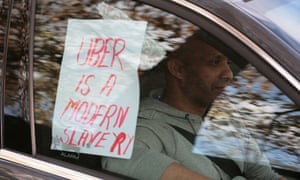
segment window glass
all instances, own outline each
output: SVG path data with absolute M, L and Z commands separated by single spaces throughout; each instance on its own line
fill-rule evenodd
M 232 85 L 227 87 L 225 93 L 218 98 L 213 104 L 206 118 L 209 123 L 205 127 L 205 132 L 220 129 L 224 131 L 218 131 L 218 134 L 213 133 L 215 139 L 221 139 L 221 141 L 226 141 L 230 138 L 234 137 L 239 138 L 240 130 L 247 129 L 247 133 L 257 142 L 261 151 L 265 153 L 268 161 L 275 167 L 279 167 L 285 169 L 291 169 L 295 171 L 300 171 L 299 154 L 299 143 L 300 139 L 299 134 L 299 122 L 300 112 L 298 107 L 284 94 L 275 86 L 252 66 L 249 65 L 236 76 Z M 234 123 L 239 123 L 243 124 L 242 128 L 230 129 Z M 206 150 L 210 151 L 211 149 Z
M 28 67 L 28 31 L 27 26 L 29 21 L 28 12 L 29 10 L 28 3 L 24 1 L 0 1 L 1 11 L 1 26 L 0 31 L 1 35 L 0 39 L 1 59 L 1 66 L 5 67 L 5 86 L 4 93 L 2 101 L 5 102 L 4 107 L 4 147 L 25 152 L 30 152 L 31 150 L 30 135 L 28 119 L 28 101 L 27 97 L 28 93 L 28 79 L 27 75 Z M 3 60 L 4 54 L 4 39 L 8 38 L 7 52 L 6 65 Z M 4 78 L 4 69 L 1 69 L 1 78 Z M 8 22 L 9 15 L 11 13 L 10 21 Z M 24 140 L 20 141 L 21 136 Z
M 260 147 L 266 154 L 271 163 L 277 166 L 292 167 L 299 167 L 299 162 L 296 162 L 298 154 L 296 145 L 299 140 L 299 122 L 295 119 L 299 118 L 299 112 L 282 113 L 284 112 L 295 109 L 295 105 L 265 78 L 255 71 L 254 67 L 248 66 L 240 73 L 240 67 L 232 64 L 234 70 L 237 75 L 233 84 L 226 89 L 226 96 L 221 96 L 213 105 L 206 118 L 208 122 L 216 123 L 216 126 L 225 125 L 232 121 L 236 121 L 246 125 L 251 135 L 256 139 Z M 66 34 L 67 22 L 68 18 L 87 19 L 102 19 L 97 10 L 98 1 L 83 1 L 77 2 L 47 0 L 37 1 L 34 53 L 34 75 L 35 115 L 37 138 L 37 147 L 38 153 L 84 166 L 92 169 L 101 170 L 100 163 L 102 157 L 83 154 L 52 150 L 50 149 L 51 139 L 51 131 L 52 121 L 59 76 L 64 48 Z M 134 20 L 144 20 L 148 22 L 147 33 L 166 50 L 167 55 L 184 43 L 186 38 L 199 29 L 192 24 L 164 11 L 133 1 L 107 1 L 105 3 L 121 10 Z M 150 71 L 146 70 L 151 68 L 154 64 L 144 64 L 139 73 L 141 80 L 141 97 L 147 96 L 151 89 L 164 86 L 163 77 L 159 66 Z M 228 57 L 236 57 L 235 53 L 232 53 L 228 47 L 221 48 Z M 224 47 L 224 44 L 216 43 L 217 47 Z M 237 62 L 240 66 L 244 66 L 244 62 Z M 283 158 L 289 157 L 289 161 L 283 160 Z M 217 137 L 224 136 L 219 133 Z M 284 138 L 291 140 L 286 142 Z M 276 116 L 281 113 L 282 115 Z

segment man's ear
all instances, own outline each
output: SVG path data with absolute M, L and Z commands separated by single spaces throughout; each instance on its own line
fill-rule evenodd
M 184 66 L 183 62 L 179 61 L 181 60 L 174 59 L 170 59 L 167 63 L 167 67 L 170 74 L 178 79 L 183 79 L 184 76 L 183 75 L 184 70 L 183 66 Z

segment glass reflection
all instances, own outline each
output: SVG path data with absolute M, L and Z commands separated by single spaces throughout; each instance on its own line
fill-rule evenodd
M 196 147 L 195 153 L 200 153 L 224 157 L 229 156 L 236 159 L 243 159 L 249 161 L 263 164 L 269 161 L 276 167 L 283 167 L 289 169 L 300 170 L 299 152 L 300 146 L 299 124 L 300 114 L 299 108 L 286 96 L 270 82 L 259 73 L 251 66 L 249 66 L 239 74 L 232 85 L 227 88 L 225 93 L 216 100 L 206 118 L 206 121 L 199 131 L 196 143 L 202 143 L 201 149 Z M 264 153 L 260 156 L 265 156 L 261 162 L 257 162 L 254 158 L 258 148 Z

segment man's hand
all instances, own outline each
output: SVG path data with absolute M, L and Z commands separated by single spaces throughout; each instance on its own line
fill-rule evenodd
M 165 171 L 162 176 L 161 179 L 162 180 L 177 180 L 175 179 L 184 180 L 213 180 L 205 176 L 199 174 L 184 167 L 177 163 L 172 163 Z
M 285 177 L 281 176 L 278 180 L 287 180 Z

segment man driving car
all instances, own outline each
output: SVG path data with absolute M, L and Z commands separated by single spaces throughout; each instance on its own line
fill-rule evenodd
M 188 38 L 186 43 L 172 53 L 162 63 L 165 70 L 165 86 L 163 90 L 155 90 L 151 92 L 150 96 L 142 101 L 139 113 L 133 155 L 130 159 L 104 158 L 102 164 L 103 168 L 121 174 L 138 179 L 219 179 L 226 180 L 233 179 L 237 180 L 250 179 L 259 179 L 274 180 L 283 179 L 268 166 L 262 166 L 255 163 L 249 163 L 245 161 L 236 162 L 242 173 L 233 177 L 217 164 L 206 156 L 192 153 L 193 143 L 186 138 L 178 129 L 181 129 L 195 135 L 200 127 L 204 116 L 212 102 L 223 92 L 225 87 L 232 81 L 233 75 L 229 65 L 230 61 L 227 57 L 203 40 L 197 32 Z

